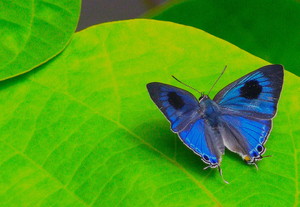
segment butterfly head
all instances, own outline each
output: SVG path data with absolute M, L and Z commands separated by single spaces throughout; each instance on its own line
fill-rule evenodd
M 201 94 L 198 100 L 199 100 L 199 102 L 206 99 L 209 99 L 208 95 L 205 95 L 204 92 L 199 93 Z

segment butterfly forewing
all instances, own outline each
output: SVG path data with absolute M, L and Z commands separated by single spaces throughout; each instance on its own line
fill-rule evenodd
M 171 127 L 174 132 L 178 132 L 184 129 L 187 125 L 193 118 L 196 114 L 197 110 L 199 106 L 197 99 L 190 93 L 182 89 L 176 87 L 161 83 L 154 82 L 147 84 L 147 88 L 150 95 L 152 99 L 157 106 L 171 123 Z
M 282 88 L 283 80 L 283 67 L 280 65 L 269 65 L 261 68 L 253 72 L 246 75 L 230 84 L 224 88 L 212 99 L 224 108 L 224 113 L 234 114 L 249 117 L 263 119 L 269 119 L 273 118 L 275 114 L 277 109 L 277 105 L 280 94 Z

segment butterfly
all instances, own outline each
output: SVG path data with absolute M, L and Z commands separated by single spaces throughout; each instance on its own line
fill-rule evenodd
M 257 167 L 255 162 L 262 159 L 262 155 L 265 151 L 264 143 L 265 144 L 272 128 L 272 120 L 276 114 L 278 102 L 282 88 L 283 82 L 284 70 L 282 65 L 267 65 L 256 70 L 246 75 L 231 83 L 217 93 L 213 100 L 202 92 L 199 100 L 188 91 L 164 83 L 154 82 L 147 84 L 147 88 L 151 98 L 157 106 L 169 121 L 171 125 L 171 130 L 178 135 L 182 142 L 195 153 L 201 157 L 202 161 L 209 165 L 205 168 L 218 168 L 221 175 L 220 166 L 225 147 L 230 150 L 238 154 L 249 164 L 253 164 Z

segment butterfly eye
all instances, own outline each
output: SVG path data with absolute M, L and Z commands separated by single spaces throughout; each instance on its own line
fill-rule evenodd
M 201 92 L 201 95 L 198 100 L 201 101 L 201 100 L 204 96 L 204 92 Z
M 260 152 L 263 150 L 263 147 L 260 145 L 257 146 L 257 151 Z

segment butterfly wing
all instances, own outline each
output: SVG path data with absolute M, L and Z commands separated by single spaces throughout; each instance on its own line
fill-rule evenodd
M 260 159 L 265 150 L 264 145 L 271 130 L 272 120 L 276 113 L 278 100 L 281 92 L 283 81 L 283 67 L 280 65 L 267 65 L 247 75 L 230 84 L 223 89 L 214 97 L 214 101 L 217 102 L 222 109 L 222 114 L 220 117 L 224 127 L 222 135 L 225 147 L 241 155 L 244 159 L 250 163 L 254 163 L 256 159 Z
M 165 116 L 170 122 L 172 131 L 178 134 L 181 140 L 192 150 L 201 157 L 204 162 L 210 164 L 210 167 L 217 167 L 220 162 L 221 156 L 224 152 L 224 145 L 220 133 L 216 130 L 210 127 L 202 116 L 198 100 L 190 93 L 182 89 L 162 83 L 153 82 L 146 85 L 151 98 Z
M 221 157 L 224 152 L 225 147 L 221 136 L 219 130 L 211 127 L 204 119 L 200 119 L 190 124 L 182 131 L 178 133 L 179 137 L 183 142 L 186 145 L 198 155 L 202 157 L 201 158 L 205 163 L 209 164 L 209 167 L 214 168 L 219 166 L 221 162 Z
M 230 84 L 223 89 L 214 97 L 214 101 L 223 107 L 225 113 L 229 113 L 243 116 L 248 117 L 262 119 L 270 119 L 274 117 L 277 109 L 277 105 L 279 97 L 281 92 L 283 81 L 283 67 L 280 65 L 268 65 L 246 75 Z
M 224 141 L 224 145 L 230 150 L 237 153 L 245 160 L 250 163 L 254 163 L 257 160 L 262 158 L 261 155 L 265 152 L 264 143 L 266 142 L 272 127 L 272 120 L 267 120 L 248 118 L 240 116 L 232 115 L 222 115 L 221 118 L 224 129 L 222 136 Z
M 157 106 L 171 123 L 171 128 L 174 132 L 178 132 L 184 129 L 189 123 L 193 117 L 197 116 L 197 109 L 199 109 L 199 105 L 197 99 L 190 93 L 182 89 L 169 85 L 161 83 L 154 82 L 147 84 L 147 88 L 151 98 Z

